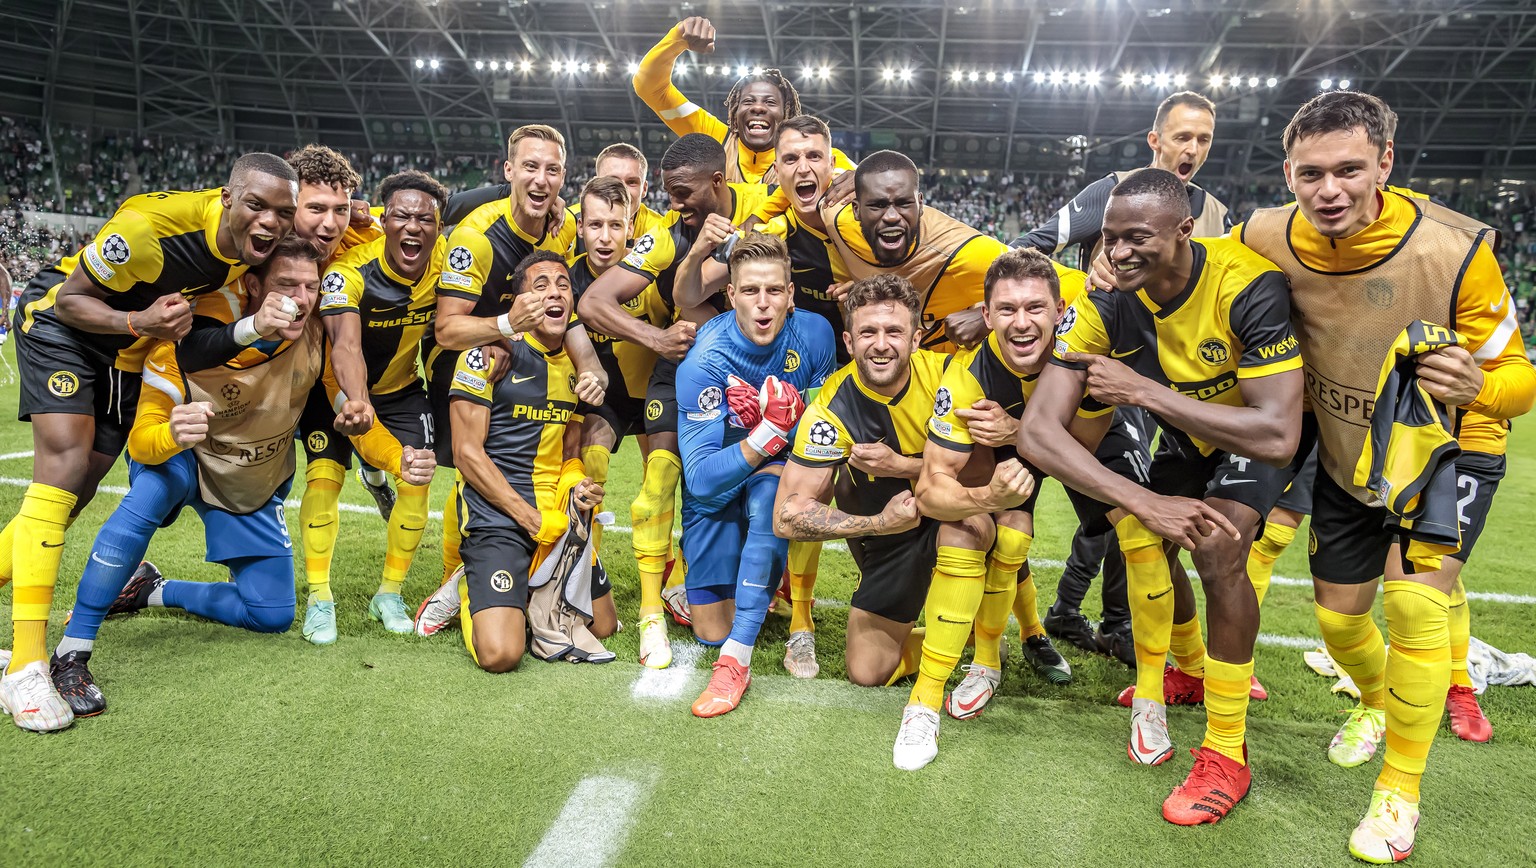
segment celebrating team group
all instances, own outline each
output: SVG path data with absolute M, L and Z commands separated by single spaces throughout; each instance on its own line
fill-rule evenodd
M 718 118 L 677 91 L 670 70 L 684 51 L 713 51 L 714 26 L 690 17 L 652 48 L 633 79 L 637 93 L 679 137 L 660 158 L 668 212 L 647 209 L 648 157 L 628 143 L 606 147 L 573 202 L 560 199 L 570 153 L 556 128 L 525 124 L 508 138 L 504 184 L 454 195 L 423 172 L 398 172 L 366 199 L 347 160 L 324 146 L 238 158 L 223 188 L 130 197 L 83 248 L 32 276 L 15 314 L 21 418 L 34 426 L 34 479 L 0 539 L 0 582 L 13 582 L 14 645 L 0 689 L 0 705 L 24 730 L 54 731 L 107 708 L 88 666 L 106 616 L 165 606 L 257 632 L 286 632 L 298 614 L 293 545 L 283 510 L 305 449 L 298 540 L 307 587 L 302 635 L 320 646 L 338 641 L 330 572 L 340 529 L 339 499 L 353 461 L 388 525 L 379 586 L 367 614 L 391 632 L 431 635 L 457 623 L 471 659 L 488 672 L 512 671 L 525 655 L 601 662 L 620 617 L 596 550 L 611 456 L 632 436 L 643 458 L 642 487 L 630 506 L 641 664 L 671 665 L 667 616 L 720 653 L 692 714 L 714 718 L 741 705 L 764 618 L 787 597 L 790 625 L 783 666 L 797 678 L 817 675 L 813 594 L 821 542 L 846 539 L 861 577 L 847 617 L 846 670 L 851 682 L 878 687 L 916 676 L 892 749 L 896 767 L 916 771 L 937 758 L 940 717 L 976 718 L 1001 683 L 1005 627 L 1016 616 L 1025 661 L 1056 685 L 1073 677 L 1043 627 L 1029 564 L 1036 500 L 1046 476 L 1064 485 L 1079 519 L 1078 542 L 1107 549 L 1101 647 L 1134 664 L 1127 757 L 1154 766 L 1173 757 L 1166 705 L 1204 703 L 1208 725 L 1190 773 L 1162 805 L 1169 823 L 1217 823 L 1245 796 L 1251 783 L 1245 725 L 1262 602 L 1274 562 L 1309 513 L 1316 616 L 1328 653 L 1361 693 L 1326 755 L 1347 768 L 1386 754 L 1349 852 L 1369 862 L 1397 862 L 1412 853 L 1427 755 L 1447 706 L 1458 736 L 1486 741 L 1488 726 L 1465 679 L 1469 619 L 1461 576 L 1503 474 L 1508 421 L 1532 408 L 1536 382 L 1495 257 L 1498 233 L 1411 190 L 1389 186 L 1396 115 L 1370 94 L 1331 90 L 1302 105 L 1283 133 L 1285 179 L 1296 201 L 1234 222 L 1218 199 L 1191 182 L 1211 147 L 1217 110 L 1199 93 L 1173 93 L 1154 110 L 1148 166 L 1103 177 L 1010 247 L 923 203 L 920 167 L 893 150 L 850 160 L 777 69 L 742 76 Z M 62 639 L 50 654 L 45 637 L 67 529 L 126 447 L 131 486 L 94 539 Z M 229 569 L 229 582 L 174 581 L 143 560 L 152 537 L 188 505 L 204 520 L 208 560 Z M 430 482 L 441 466 L 456 471 L 443 522 L 442 580 L 411 617 L 401 592 L 428 519 Z M 1204 631 L 1179 550 L 1191 552 L 1207 610 Z M 944 692 L 968 645 L 975 648 L 958 686 Z M 1066 583 L 1052 612 L 1078 616 Z M 1079 247 L 1083 272 L 1049 257 Z M 1388 635 L 1371 618 L 1380 582 Z

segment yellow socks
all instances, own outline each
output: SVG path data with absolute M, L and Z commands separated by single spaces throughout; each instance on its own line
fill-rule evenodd
M 345 471 L 337 462 L 327 459 L 317 459 L 307 465 L 305 476 L 306 483 L 300 506 L 301 543 L 304 550 L 306 576 L 311 599 L 328 602 L 334 598 L 328 582 L 334 547 L 339 531 L 339 502 Z
M 424 530 L 428 511 L 429 486 L 408 485 L 402 482 L 396 485 L 397 498 L 388 523 L 383 579 L 377 592 L 398 594 L 407 575 Z
M 1336 612 L 1314 603 L 1314 609 L 1326 649 L 1340 670 L 1354 681 L 1360 692 L 1362 705 L 1379 710 L 1385 706 L 1383 692 L 1386 662 L 1386 655 L 1381 634 L 1370 614 L 1350 615 Z
M 467 577 L 461 576 L 457 584 L 457 589 L 460 603 L 459 618 L 464 643 L 472 659 L 478 666 L 478 658 L 473 639 L 473 623 L 468 591 Z
M 909 634 L 903 646 L 897 667 L 887 681 L 885 686 L 891 686 L 901 679 L 918 671 L 922 655 L 922 648 L 926 633 L 925 628 L 915 627 Z
M 1384 582 L 1384 604 L 1390 641 L 1386 667 L 1386 748 L 1383 767 L 1376 783 L 1376 789 L 1399 789 L 1407 799 L 1418 801 L 1419 784 L 1433 739 L 1442 719 L 1450 678 L 1450 647 L 1448 619 L 1449 596 L 1424 584 L 1407 581 Z
M 13 546 L 14 581 L 12 614 L 14 634 L 13 654 L 7 671 L 14 674 L 30 663 L 47 659 L 46 632 L 65 536 L 77 497 L 70 492 L 34 482 L 26 490 L 19 513 L 14 521 Z
M 1466 591 L 1459 575 L 1449 597 L 1450 603 L 1448 617 L 1451 657 L 1451 685 L 1470 688 L 1474 686 L 1468 674 L 1467 662 L 1470 640 L 1470 614 L 1467 604 Z
M 1027 590 L 1018 578 L 1032 543 L 1032 536 L 1014 528 L 999 525 L 996 530 L 996 539 L 987 559 L 983 596 L 975 615 L 975 642 L 974 663 L 994 669 L 1001 669 L 1000 647 L 1010 611 L 1018 611 L 1017 597 L 1028 595 L 1030 612 L 1034 609 L 1034 585 L 1026 575 Z M 1021 639 L 1030 635 L 1025 616 L 1020 614 Z
M 822 545 L 820 541 L 813 542 L 791 541 L 788 548 L 788 567 L 791 602 L 790 632 L 814 631 L 815 627 L 812 615 L 814 599 L 814 588 L 817 576 Z
M 1248 576 L 1255 590 L 1258 602 L 1261 606 L 1273 577 L 1274 565 L 1278 558 L 1294 539 L 1297 529 L 1274 521 L 1267 521 L 1263 535 L 1252 544 L 1247 563 Z
M 942 706 L 945 685 L 957 665 L 971 632 L 976 611 L 983 597 L 986 556 L 984 552 L 948 546 L 939 546 L 932 581 L 925 603 L 926 628 L 917 678 L 909 702 L 918 703 L 936 711 Z
M 1196 678 L 1205 676 L 1207 659 L 1198 615 L 1186 622 L 1173 624 L 1171 628 L 1169 649 L 1177 666 L 1183 672 Z
M 461 478 L 456 476 L 455 484 L 451 490 L 444 508 L 442 539 L 442 552 L 443 574 L 440 584 L 447 581 L 462 563 L 459 552 L 463 534 L 459 506 Z
M 1134 697 L 1164 703 L 1163 681 L 1172 628 L 1174 599 L 1171 575 L 1161 539 L 1147 529 L 1133 516 L 1127 516 L 1116 524 L 1117 538 L 1126 563 L 1127 591 L 1137 663 L 1137 676 Z
M 1243 663 L 1231 663 L 1208 657 L 1204 666 L 1205 701 L 1208 723 L 1203 745 L 1239 763 L 1245 763 L 1243 752 L 1245 733 L 1246 710 L 1249 702 L 1250 680 L 1254 670 L 1252 659 Z
M 591 445 L 581 449 L 580 454 L 588 475 L 599 485 L 606 486 L 610 463 L 611 454 L 607 447 L 599 445 Z M 591 528 L 591 540 L 595 558 L 601 556 L 602 525 L 594 521 Z M 593 510 L 594 516 L 603 510 L 600 502 Z
M 671 550 L 671 540 L 677 486 L 681 476 L 681 463 L 677 454 L 657 449 L 646 458 L 641 492 L 631 506 L 633 532 L 632 541 L 641 587 L 639 614 L 643 616 L 663 612 L 661 590 L 666 563 Z
M 13 517 L 0 533 L 0 588 L 11 581 L 13 575 L 13 555 L 15 540 L 15 532 L 19 519 L 19 515 Z

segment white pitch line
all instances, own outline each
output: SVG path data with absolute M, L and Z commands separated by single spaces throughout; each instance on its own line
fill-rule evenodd
M 1323 646 L 1322 639 L 1300 636 L 1290 636 L 1261 633 L 1256 638 L 1256 644 L 1310 650 Z
M 525 863 L 525 868 L 603 868 L 616 861 L 633 824 L 642 792 L 641 784 L 632 780 L 610 776 L 595 776 L 581 779 L 553 824 Z
M 699 671 L 696 667 L 704 652 L 704 646 L 690 639 L 671 642 L 673 661 L 667 669 L 657 670 L 644 667 L 632 686 L 632 698 L 639 700 L 672 699 L 682 694 Z
M 30 449 L 25 451 L 0 454 L 0 461 L 7 460 L 13 460 L 25 458 L 30 458 L 34 456 L 34 452 Z

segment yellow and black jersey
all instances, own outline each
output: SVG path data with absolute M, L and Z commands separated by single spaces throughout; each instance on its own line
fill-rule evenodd
M 491 383 L 491 360 L 478 348 L 460 353 L 450 391 L 450 400 L 468 400 L 489 408 L 490 416 L 483 450 L 518 495 L 540 510 L 556 510 L 556 497 L 563 459 L 563 440 L 567 424 L 572 420 L 577 406 L 575 368 L 561 347 L 545 348 L 529 333 L 514 344 L 509 369 L 499 382 Z M 479 496 L 469 484 L 460 485 L 470 513 L 462 519 L 467 529 L 509 526 L 512 520 Z
M 896 395 L 888 398 L 869 389 L 859 380 L 855 363 L 846 364 L 823 383 L 797 428 L 790 461 L 818 468 L 846 464 L 856 443 L 886 443 L 893 451 L 910 458 L 920 458 L 925 445 L 927 424 L 949 355 L 919 349 L 911 357 L 911 374 L 905 387 Z M 853 470 L 849 511 L 865 515 L 880 511 L 898 492 L 911 490 L 911 480 L 873 476 Z
M 436 305 L 436 288 L 447 250 L 447 242 L 439 235 L 423 275 L 413 283 L 395 272 L 388 264 L 383 237 L 352 250 L 329 268 L 322 281 L 319 309 L 321 317 L 349 313 L 361 316 L 361 339 L 370 392 L 375 395 L 391 394 L 407 388 L 423 386 L 418 362 L 422 343 L 433 324 Z
M 619 266 L 652 282 L 658 290 L 669 312 L 675 313 L 673 286 L 677 266 L 687 254 L 697 236 L 697 230 L 685 226 L 680 220 L 677 212 L 668 212 L 661 225 L 636 240 L 630 252 L 621 262 Z M 767 188 L 760 185 L 731 183 L 729 187 L 732 201 L 730 218 L 733 225 L 739 225 L 750 217 L 767 196 Z
M 827 235 L 803 223 L 796 212 L 790 210 L 756 227 L 757 231 L 783 238 L 789 250 L 796 309 L 812 311 L 826 318 L 839 335 L 843 330 L 842 307 L 827 293 L 830 286 L 851 280 L 843 261 Z M 841 361 L 849 361 L 840 343 L 839 354 Z
M 889 267 L 878 264 L 859 224 L 853 204 L 839 209 L 835 216 L 824 211 L 823 216 L 835 230 L 830 237 L 832 248 L 841 257 L 845 271 L 855 280 L 882 274 L 897 274 L 909 280 L 923 302 L 922 326 L 926 333 L 922 346 L 943 351 L 956 348 L 945 332 L 942 321 L 947 315 L 983 302 L 985 274 L 995 259 L 1010 248 L 934 208 L 923 207 L 914 243 L 902 261 Z M 1075 296 L 1086 283 L 1086 273 L 1052 262 L 1058 273 L 1063 297 Z
M 178 293 L 188 298 L 221 289 L 243 274 L 248 267 L 237 259 L 225 258 L 217 249 L 217 237 L 224 213 L 219 188 L 194 192 L 155 192 L 128 198 L 84 248 L 44 270 L 67 276 L 82 268 L 89 281 L 107 294 L 106 303 L 117 311 L 142 311 L 160 296 Z M 122 370 L 139 370 L 147 343 L 128 335 L 75 332 L 74 338 L 107 353 L 119 353 L 117 365 Z M 60 281 L 39 298 L 31 300 L 23 307 L 22 331 L 30 333 L 33 327 L 65 328 L 54 311 Z
M 1302 364 L 1298 341 L 1291 327 L 1289 290 L 1284 276 L 1272 263 L 1230 238 L 1192 240 L 1193 268 L 1187 285 L 1169 302 L 1160 306 L 1143 291 L 1086 292 L 1070 307 L 1059 325 L 1052 362 L 1072 367 L 1060 357 L 1067 352 L 1107 355 L 1119 359 L 1141 375 L 1197 400 L 1233 406 L 1243 405 L 1238 381 L 1300 369 Z M 1090 399 L 1079 412 L 1086 416 L 1106 414 L 1113 409 Z M 1211 445 L 1184 435 L 1205 456 L 1215 451 Z M 1163 424 L 1165 433 L 1176 430 Z
M 588 335 L 608 371 L 618 370 L 622 375 L 626 390 L 631 397 L 644 399 L 648 382 L 657 357 L 649 348 L 588 329 Z M 635 297 L 622 304 L 625 311 L 659 329 L 665 329 L 671 325 L 671 317 L 656 285 L 652 284 Z M 597 278 L 588 265 L 587 254 L 581 253 L 569 266 L 574 302 L 578 302 L 585 292 Z M 610 381 L 610 389 L 616 385 Z
M 513 203 L 507 197 L 480 206 L 454 228 L 447 241 L 448 250 L 437 284 L 438 296 L 460 298 L 476 302 L 473 316 L 494 317 L 509 311 L 512 297 L 511 278 L 514 268 L 537 248 L 568 256 L 576 235 L 576 223 L 570 220 L 564 220 L 557 232 L 531 237 L 523 233 L 512 217 Z
M 978 401 L 989 399 L 1000 405 L 1005 412 L 1016 419 L 1021 417 L 1028 399 L 1037 385 L 1039 373 L 1027 374 L 1013 370 L 1001 356 L 997 336 L 994 331 L 979 345 L 955 355 L 945 371 L 935 395 L 927 428 L 928 440 L 955 451 L 970 452 L 975 445 L 966 421 L 956 411 L 970 408 Z M 996 449 L 997 461 L 1017 456 L 1016 448 L 1010 446 Z

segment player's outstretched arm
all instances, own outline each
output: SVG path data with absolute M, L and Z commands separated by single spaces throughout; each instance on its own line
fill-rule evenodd
M 679 361 L 693 342 L 694 330 L 692 322 L 680 322 L 665 330 L 659 329 L 640 318 L 631 315 L 623 309 L 623 304 L 636 297 L 650 285 L 649 277 L 615 266 L 599 277 L 582 295 L 577 307 L 580 318 L 600 333 L 641 345 L 666 358 Z
M 524 293 L 512 299 L 511 311 L 498 317 L 481 317 L 473 315 L 477 302 L 462 298 L 439 295 L 434 334 L 439 345 L 444 349 L 462 351 L 512 338 L 531 329 L 543 313 L 543 301 L 532 293 Z
M 609 382 L 609 378 L 598 357 L 594 346 L 584 326 L 578 323 L 566 331 L 563 345 L 577 372 L 576 395 L 582 401 L 593 406 L 602 406 Z
M 673 27 L 642 59 L 633 78 L 633 86 L 638 96 L 676 134 L 702 133 L 723 142 L 729 131 L 726 124 L 707 111 L 690 102 L 672 82 L 672 72 L 676 61 L 687 49 L 703 54 L 714 53 L 715 29 L 708 19 L 696 16 L 685 19 Z
M 355 310 L 325 315 L 322 320 L 331 349 L 328 357 L 335 383 L 346 399 L 360 401 L 367 405 L 366 414 L 371 425 L 373 415 L 367 379 L 367 371 L 362 349 L 362 327 L 360 315 Z M 377 467 L 388 467 L 393 465 L 373 465 Z
M 728 268 L 713 259 L 715 250 L 736 232 L 729 219 L 717 214 L 709 214 L 689 252 L 679 263 L 674 282 L 674 302 L 680 308 L 691 308 L 703 305 L 712 296 L 724 287 L 729 277 Z

